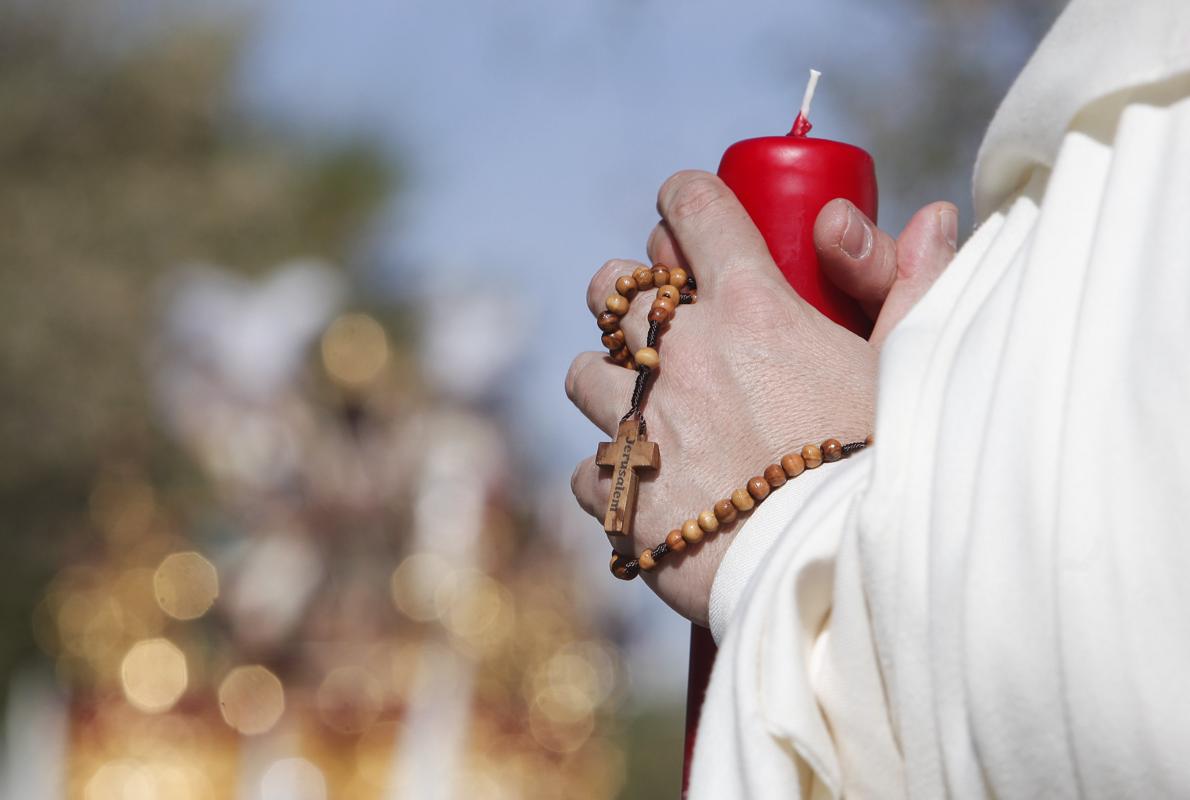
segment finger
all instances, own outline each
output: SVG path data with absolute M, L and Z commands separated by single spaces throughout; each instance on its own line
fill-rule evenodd
M 607 503 L 607 499 L 610 485 L 610 478 L 604 475 L 591 457 L 584 460 L 578 464 L 572 475 L 571 482 L 572 491 L 581 508 L 596 519 L 602 520 Z
M 587 294 L 587 303 L 591 313 L 597 316 L 607 309 L 607 299 L 617 294 L 615 287 L 616 280 L 623 275 L 630 275 L 645 265 L 637 261 L 621 259 L 611 259 L 602 265 L 590 281 Z
M 646 249 L 649 259 L 655 264 L 661 264 L 671 267 L 678 266 L 690 272 L 689 264 L 665 222 L 660 220 L 654 228 L 649 237 Z
M 918 211 L 906 226 L 897 242 L 897 278 L 885 301 L 875 325 L 871 340 L 877 347 L 930 288 L 950 263 L 956 251 L 958 232 L 958 214 L 955 206 L 945 202 L 939 202 L 927 206 Z
M 760 233 L 734 194 L 717 176 L 702 171 L 683 171 L 672 176 L 660 188 L 657 208 L 681 251 L 688 259 L 698 282 L 701 297 L 710 297 L 725 283 L 742 279 L 776 280 L 780 277 Z
M 566 377 L 565 386 L 567 395 L 571 401 L 587 418 L 608 435 L 612 435 L 618 426 L 620 418 L 629 403 L 636 377 L 635 372 L 613 364 L 605 354 L 597 352 L 584 352 L 574 359 Z
M 880 229 L 849 201 L 839 198 L 828 203 L 819 213 L 814 226 L 814 243 L 823 272 L 837 287 L 860 304 L 872 319 L 876 318 L 897 277 L 897 246 L 895 241 Z

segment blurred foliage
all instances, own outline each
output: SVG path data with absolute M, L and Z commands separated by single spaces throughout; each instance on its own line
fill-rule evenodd
M 1067 0 L 900 0 L 905 14 L 919 18 L 921 34 L 911 42 L 890 42 L 888 46 L 908 55 L 906 68 L 898 75 L 883 74 L 877 81 L 853 68 L 839 71 L 852 76 L 845 96 L 854 100 L 852 109 L 876 158 L 885 195 L 901 200 L 905 214 L 933 200 L 946 199 L 957 203 L 965 231 L 973 222 L 970 181 L 979 143 L 999 103 L 1026 60 L 1065 4 Z M 885 226 L 896 230 L 906 219 L 885 220 Z
M 91 531 L 86 508 L 90 486 L 100 468 L 132 461 L 166 473 L 189 469 L 154 428 L 144 376 L 145 343 L 153 322 L 154 278 L 167 267 L 185 261 L 213 262 L 259 273 L 286 257 L 313 256 L 344 264 L 359 230 L 392 186 L 392 171 L 364 146 L 314 152 L 252 127 L 228 102 L 229 82 L 238 40 L 227 32 L 185 30 L 123 48 L 95 46 L 79 34 L 106 3 L 0 1 L 0 316 L 5 324 L 0 346 L 0 507 L 0 560 L 11 566 L 0 589 L 0 685 L 6 685 L 14 664 L 31 652 L 30 607 L 50 567 L 101 545 Z
M 625 736 L 627 743 L 627 772 L 620 798 L 671 798 L 680 795 L 682 762 L 684 750 L 685 708 L 681 705 L 646 708 L 626 720 Z

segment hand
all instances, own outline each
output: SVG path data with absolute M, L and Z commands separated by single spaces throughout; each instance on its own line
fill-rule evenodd
M 612 542 L 628 558 L 663 541 L 669 531 L 731 493 L 784 453 L 831 436 L 846 441 L 862 439 L 872 430 L 877 349 L 884 336 L 945 267 L 953 252 L 958 222 L 952 205 L 936 204 L 920 210 L 896 243 L 844 201 L 834 201 L 823 210 L 815 227 L 815 241 L 826 274 L 877 316 L 876 336 L 871 343 L 830 322 L 798 297 L 777 269 L 758 231 L 730 190 L 714 175 L 695 171 L 676 173 L 661 188 L 657 203 L 662 220 L 649 239 L 647 251 L 652 262 L 683 266 L 698 278 L 698 303 L 681 307 L 661 336 L 661 363 L 644 407 L 650 439 L 661 447 L 661 471 L 643 475 L 631 541 Z M 741 519 L 641 576 L 667 604 L 693 621 L 705 624 L 711 581 Z M 610 437 L 627 407 L 636 374 L 612 363 L 602 352 L 581 353 L 566 376 L 567 396 Z M 578 465 L 571 483 L 580 505 L 600 521 L 604 513 L 611 479 L 589 458 Z M 593 314 L 601 313 L 617 278 L 641 266 L 637 261 L 612 260 L 591 280 L 587 303 Z M 652 291 L 636 298 L 622 325 L 632 352 L 642 346 Z

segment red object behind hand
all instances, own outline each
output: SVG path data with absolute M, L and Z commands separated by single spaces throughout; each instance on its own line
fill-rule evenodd
M 877 216 L 878 197 L 873 157 L 856 146 L 828 140 L 807 138 L 809 123 L 800 114 L 789 135 L 756 138 L 735 143 L 723 155 L 718 174 L 737 196 L 761 232 L 779 269 L 800 296 L 831 320 L 866 338 L 871 334 L 873 324 L 858 304 L 825 279 L 819 265 L 813 241 L 813 228 L 819 212 L 831 200 L 842 197 L 850 201 L 875 223 Z M 709 630 L 692 624 L 688 682 L 685 751 L 682 796 L 686 795 L 700 711 L 717 649 Z

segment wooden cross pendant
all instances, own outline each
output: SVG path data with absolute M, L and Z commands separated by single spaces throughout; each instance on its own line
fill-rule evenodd
M 646 440 L 640 420 L 623 420 L 619 425 L 616 438 L 613 442 L 599 443 L 595 464 L 612 469 L 612 485 L 604 525 L 605 532 L 612 535 L 628 535 L 631 530 L 640 478 L 636 471 L 640 469 L 658 470 L 660 466 L 659 446 Z

